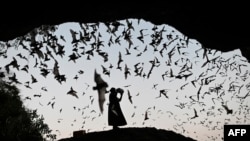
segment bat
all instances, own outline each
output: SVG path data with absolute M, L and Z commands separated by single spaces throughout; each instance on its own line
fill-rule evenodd
M 198 115 L 196 109 L 194 109 L 194 116 L 190 118 L 193 119 L 198 117 Z
M 66 93 L 73 96 L 77 98 L 78 98 L 77 93 L 72 87 L 71 87 L 69 91 Z
M 133 104 L 132 97 L 129 90 L 127 90 L 128 98 L 131 104 Z
M 98 98 L 99 106 L 101 113 L 103 113 L 103 105 L 105 101 L 105 93 L 107 93 L 107 90 L 106 90 L 108 86 L 108 83 L 104 81 L 99 73 L 98 74 L 96 70 L 95 69 L 94 76 L 94 80 L 96 84 L 97 85 L 93 87 L 93 90 L 97 90 L 98 94 Z
M 227 105 L 223 105 L 222 103 L 222 107 L 226 110 L 227 114 L 232 114 L 233 112 L 233 110 L 228 108 L 228 106 Z

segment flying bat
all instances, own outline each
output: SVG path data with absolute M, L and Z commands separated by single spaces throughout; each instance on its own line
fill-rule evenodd
M 131 104 L 133 104 L 132 97 L 129 90 L 127 90 L 128 98 Z
M 77 93 L 72 87 L 71 87 L 69 91 L 66 93 L 73 96 L 77 98 L 78 98 Z
M 222 107 L 226 110 L 227 114 L 232 114 L 233 112 L 233 110 L 228 108 L 228 106 L 227 105 L 223 105 L 222 103 Z
M 96 70 L 95 69 L 94 78 L 95 83 L 96 81 L 96 86 L 93 87 L 93 90 L 97 90 L 98 91 L 98 95 L 99 107 L 102 114 L 103 112 L 103 105 L 105 101 L 105 93 L 107 93 L 107 90 L 106 90 L 108 86 L 107 82 L 104 81 L 99 73 L 98 74 Z
M 194 116 L 190 118 L 193 119 L 199 117 L 197 113 L 196 109 L 194 109 Z

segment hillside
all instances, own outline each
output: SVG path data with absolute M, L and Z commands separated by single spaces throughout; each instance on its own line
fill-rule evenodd
M 103 140 L 112 141 L 156 141 L 194 141 L 194 139 L 190 138 L 174 132 L 161 129 L 151 128 L 122 128 L 118 130 L 111 130 L 98 132 L 94 132 L 88 133 L 79 137 L 72 137 L 58 140 L 61 141 L 99 141 Z

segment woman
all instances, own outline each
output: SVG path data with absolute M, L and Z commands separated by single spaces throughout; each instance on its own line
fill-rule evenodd
M 120 104 L 119 102 L 121 101 L 123 94 L 124 91 L 120 88 L 115 89 L 113 86 L 110 90 L 109 101 L 108 119 L 108 124 L 114 127 L 112 128 L 114 129 L 118 129 L 118 126 L 122 126 L 127 124 L 126 120 L 123 114 L 121 109 Z M 120 97 L 117 97 L 117 94 L 120 93 Z

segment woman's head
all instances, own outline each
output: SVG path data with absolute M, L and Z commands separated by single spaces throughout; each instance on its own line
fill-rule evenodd
M 110 90 L 111 93 L 115 93 L 116 91 L 116 90 L 113 86 Z

